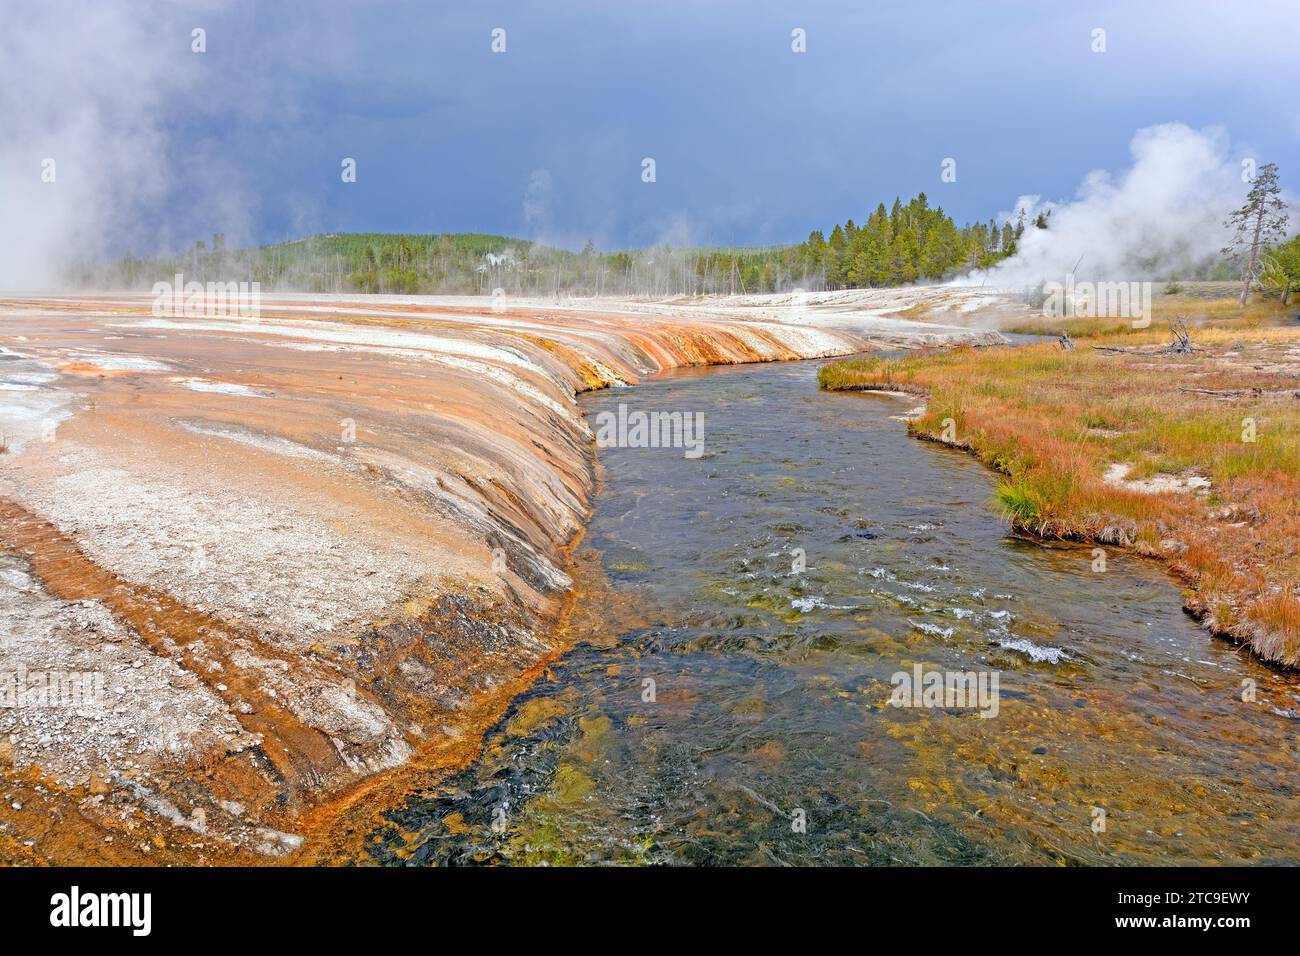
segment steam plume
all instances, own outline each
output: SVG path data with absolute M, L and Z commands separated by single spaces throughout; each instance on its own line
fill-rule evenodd
M 1001 216 L 1014 223 L 1023 211 L 1026 227 L 1015 256 L 963 280 L 1010 288 L 1022 288 L 1050 280 L 1061 281 L 1067 273 L 1102 280 L 1158 279 L 1189 274 L 1194 269 L 1214 261 L 1227 238 L 1222 223 L 1228 211 L 1241 203 L 1247 189 L 1241 159 L 1231 156 L 1227 135 L 1220 129 L 1197 130 L 1172 122 L 1140 129 L 1131 140 L 1132 165 L 1117 176 L 1094 170 L 1085 177 L 1074 200 L 1058 204 L 1044 203 L 1039 196 L 1021 196 L 1013 210 Z M 1035 229 L 1032 222 L 1039 213 L 1051 210 L 1048 229 Z

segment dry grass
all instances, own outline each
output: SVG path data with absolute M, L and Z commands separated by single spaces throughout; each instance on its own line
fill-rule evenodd
M 1244 330 L 1275 326 L 1282 317 L 1282 312 L 1276 300 L 1254 295 L 1243 310 L 1236 299 L 1239 284 L 1202 283 L 1203 286 L 1224 286 L 1210 292 L 1169 294 L 1156 290 L 1152 300 L 1152 326 L 1147 329 L 1135 329 L 1131 320 L 1107 317 L 1063 319 L 1044 317 L 1020 319 L 999 325 L 1001 331 L 1028 334 L 1057 335 L 1063 328 L 1075 338 L 1109 336 L 1148 335 L 1154 329 L 1165 329 L 1168 316 L 1179 314 L 1188 316 L 1191 326 L 1225 330 Z
M 1202 322 L 1192 334 L 1201 351 L 1183 357 L 1106 353 L 1088 347 L 1093 344 L 1158 345 L 1168 340 L 1168 331 L 1127 332 L 1120 338 L 1081 340 L 1073 353 L 1046 342 L 1014 349 L 970 349 L 892 360 L 866 359 L 834 363 L 822 369 L 821 384 L 828 389 L 878 388 L 928 394 L 927 409 L 910 427 L 915 435 L 942 440 L 945 419 L 953 420 L 948 436 L 1004 475 L 996 494 L 998 505 L 1015 525 L 1037 534 L 1125 546 L 1166 560 L 1190 584 L 1185 603 L 1213 630 L 1245 642 L 1265 660 L 1300 667 L 1300 328 L 1258 327 L 1238 322 L 1223 326 Z M 1210 479 L 1210 492 L 1144 493 L 1103 479 L 1109 465 L 1129 463 L 1128 479 L 1198 475 Z M 1243 391 L 1232 395 L 1189 393 L 1187 388 Z

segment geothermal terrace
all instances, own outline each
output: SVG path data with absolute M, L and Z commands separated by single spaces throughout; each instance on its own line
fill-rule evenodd
M 331 809 L 404 766 L 466 760 L 485 724 L 563 648 L 556 632 L 570 584 L 566 559 L 590 509 L 595 447 L 574 395 L 682 366 L 823 357 L 877 348 L 998 339 L 958 325 L 990 301 L 976 290 L 918 289 L 818 296 L 752 297 L 705 301 L 545 303 L 387 297 L 263 296 L 259 315 L 154 315 L 149 295 L 16 297 L 0 304 L 0 696 L 0 862 L 230 862 L 280 859 L 303 851 L 339 821 Z M 74 705 L 52 699 L 71 685 L 87 691 Z M 929 308 L 930 323 L 895 318 Z

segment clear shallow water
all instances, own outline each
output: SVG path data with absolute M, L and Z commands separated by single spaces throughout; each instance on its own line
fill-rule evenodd
M 591 416 L 625 402 L 631 410 L 705 412 L 704 456 L 691 461 L 678 449 L 604 449 L 605 476 L 585 545 L 613 588 L 584 587 L 579 614 L 599 623 L 490 733 L 481 761 L 433 791 L 413 796 L 370 843 L 373 858 L 388 863 L 928 864 L 1296 862 L 1300 857 L 1300 772 L 1295 721 L 1277 712 L 1300 707 L 1300 681 L 1274 673 L 1200 630 L 1180 609 L 1178 587 L 1159 567 L 1111 551 L 1105 573 L 1095 573 L 1091 549 L 1018 540 L 988 507 L 994 477 L 963 453 L 908 438 L 897 416 L 914 403 L 883 395 L 819 393 L 814 362 L 689 371 L 582 399 Z M 891 676 L 919 664 L 929 669 L 998 673 L 998 713 L 985 719 L 973 708 L 890 707 Z M 1256 681 L 1256 701 L 1241 701 L 1243 679 Z

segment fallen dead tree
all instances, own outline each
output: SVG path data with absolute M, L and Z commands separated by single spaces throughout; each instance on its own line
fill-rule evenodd
M 1093 345 L 1094 349 L 1101 352 L 1133 354 L 1148 356 L 1190 354 L 1200 349 L 1190 342 L 1190 335 L 1185 316 L 1181 314 L 1170 319 L 1169 324 L 1172 335 L 1171 342 L 1160 348 Z
M 1257 398 L 1267 396 L 1272 396 L 1300 398 L 1300 390 L 1288 389 L 1280 389 L 1268 390 L 1256 387 L 1232 389 L 1215 389 L 1180 386 L 1179 390 L 1184 393 L 1208 395 L 1220 398 L 1229 399 L 1246 397 Z
M 1179 392 L 1209 395 L 1219 397 L 1233 398 L 1247 396 L 1258 396 L 1262 394 L 1262 389 L 1256 388 L 1226 389 L 1215 389 L 1180 386 Z

